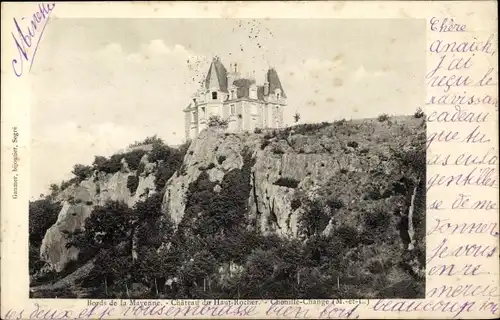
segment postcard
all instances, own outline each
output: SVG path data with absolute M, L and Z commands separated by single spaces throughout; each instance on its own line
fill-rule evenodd
M 491 319 L 499 317 L 498 106 L 498 39 L 496 1 L 391 1 L 263 2 L 210 2 L 2 3 L 2 48 L 1 319 L 167 319 L 171 318 L 352 319 Z

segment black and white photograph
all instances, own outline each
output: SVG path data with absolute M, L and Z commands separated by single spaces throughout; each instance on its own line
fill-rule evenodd
M 426 21 L 419 19 L 326 19 L 136 18 L 60 18 L 49 21 L 30 71 L 34 76 L 31 82 L 30 141 L 29 260 L 30 298 L 76 299 L 425 299 L 426 241 L 426 117 L 425 113 Z

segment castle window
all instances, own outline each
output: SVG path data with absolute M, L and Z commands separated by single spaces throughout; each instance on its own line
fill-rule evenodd
M 280 93 L 277 93 L 276 97 L 277 95 L 277 99 L 280 99 Z
M 217 92 L 212 92 L 212 99 L 215 100 L 217 99 Z
M 257 93 L 256 89 L 252 88 L 250 92 L 250 98 L 253 99 L 257 99 Z
M 200 108 L 202 109 L 202 115 L 205 119 L 206 117 L 206 108 L 204 107 Z
M 230 107 L 230 114 L 233 115 L 235 114 L 235 106 L 233 103 Z
M 196 113 L 194 112 L 192 112 L 192 122 L 195 122 L 196 120 Z
M 235 90 L 231 90 L 231 99 L 235 99 Z

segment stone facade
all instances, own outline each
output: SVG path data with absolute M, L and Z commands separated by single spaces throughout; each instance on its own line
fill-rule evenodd
M 228 121 L 227 131 L 232 132 L 252 131 L 256 128 L 279 128 L 283 126 L 283 109 L 286 105 L 287 98 L 275 69 L 271 68 L 266 72 L 264 85 L 257 85 L 254 77 L 242 77 L 236 63 L 230 65 L 230 71 L 227 70 L 218 57 L 214 57 L 202 87 L 193 95 L 191 103 L 184 109 L 185 115 L 185 131 L 186 139 L 193 139 L 206 127 L 208 119 L 212 116 L 217 116 Z

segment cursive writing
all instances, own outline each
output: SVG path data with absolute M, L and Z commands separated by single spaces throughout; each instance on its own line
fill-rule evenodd
M 15 30 L 11 34 L 17 50 L 18 56 L 12 59 L 12 66 L 14 74 L 18 77 L 22 76 L 24 72 L 24 62 L 29 63 L 29 70 L 31 70 L 37 51 L 41 39 L 51 13 L 56 4 L 54 3 L 44 3 L 38 5 L 38 11 L 32 14 L 30 22 L 26 25 L 26 20 L 25 16 L 20 19 L 13 18 Z

